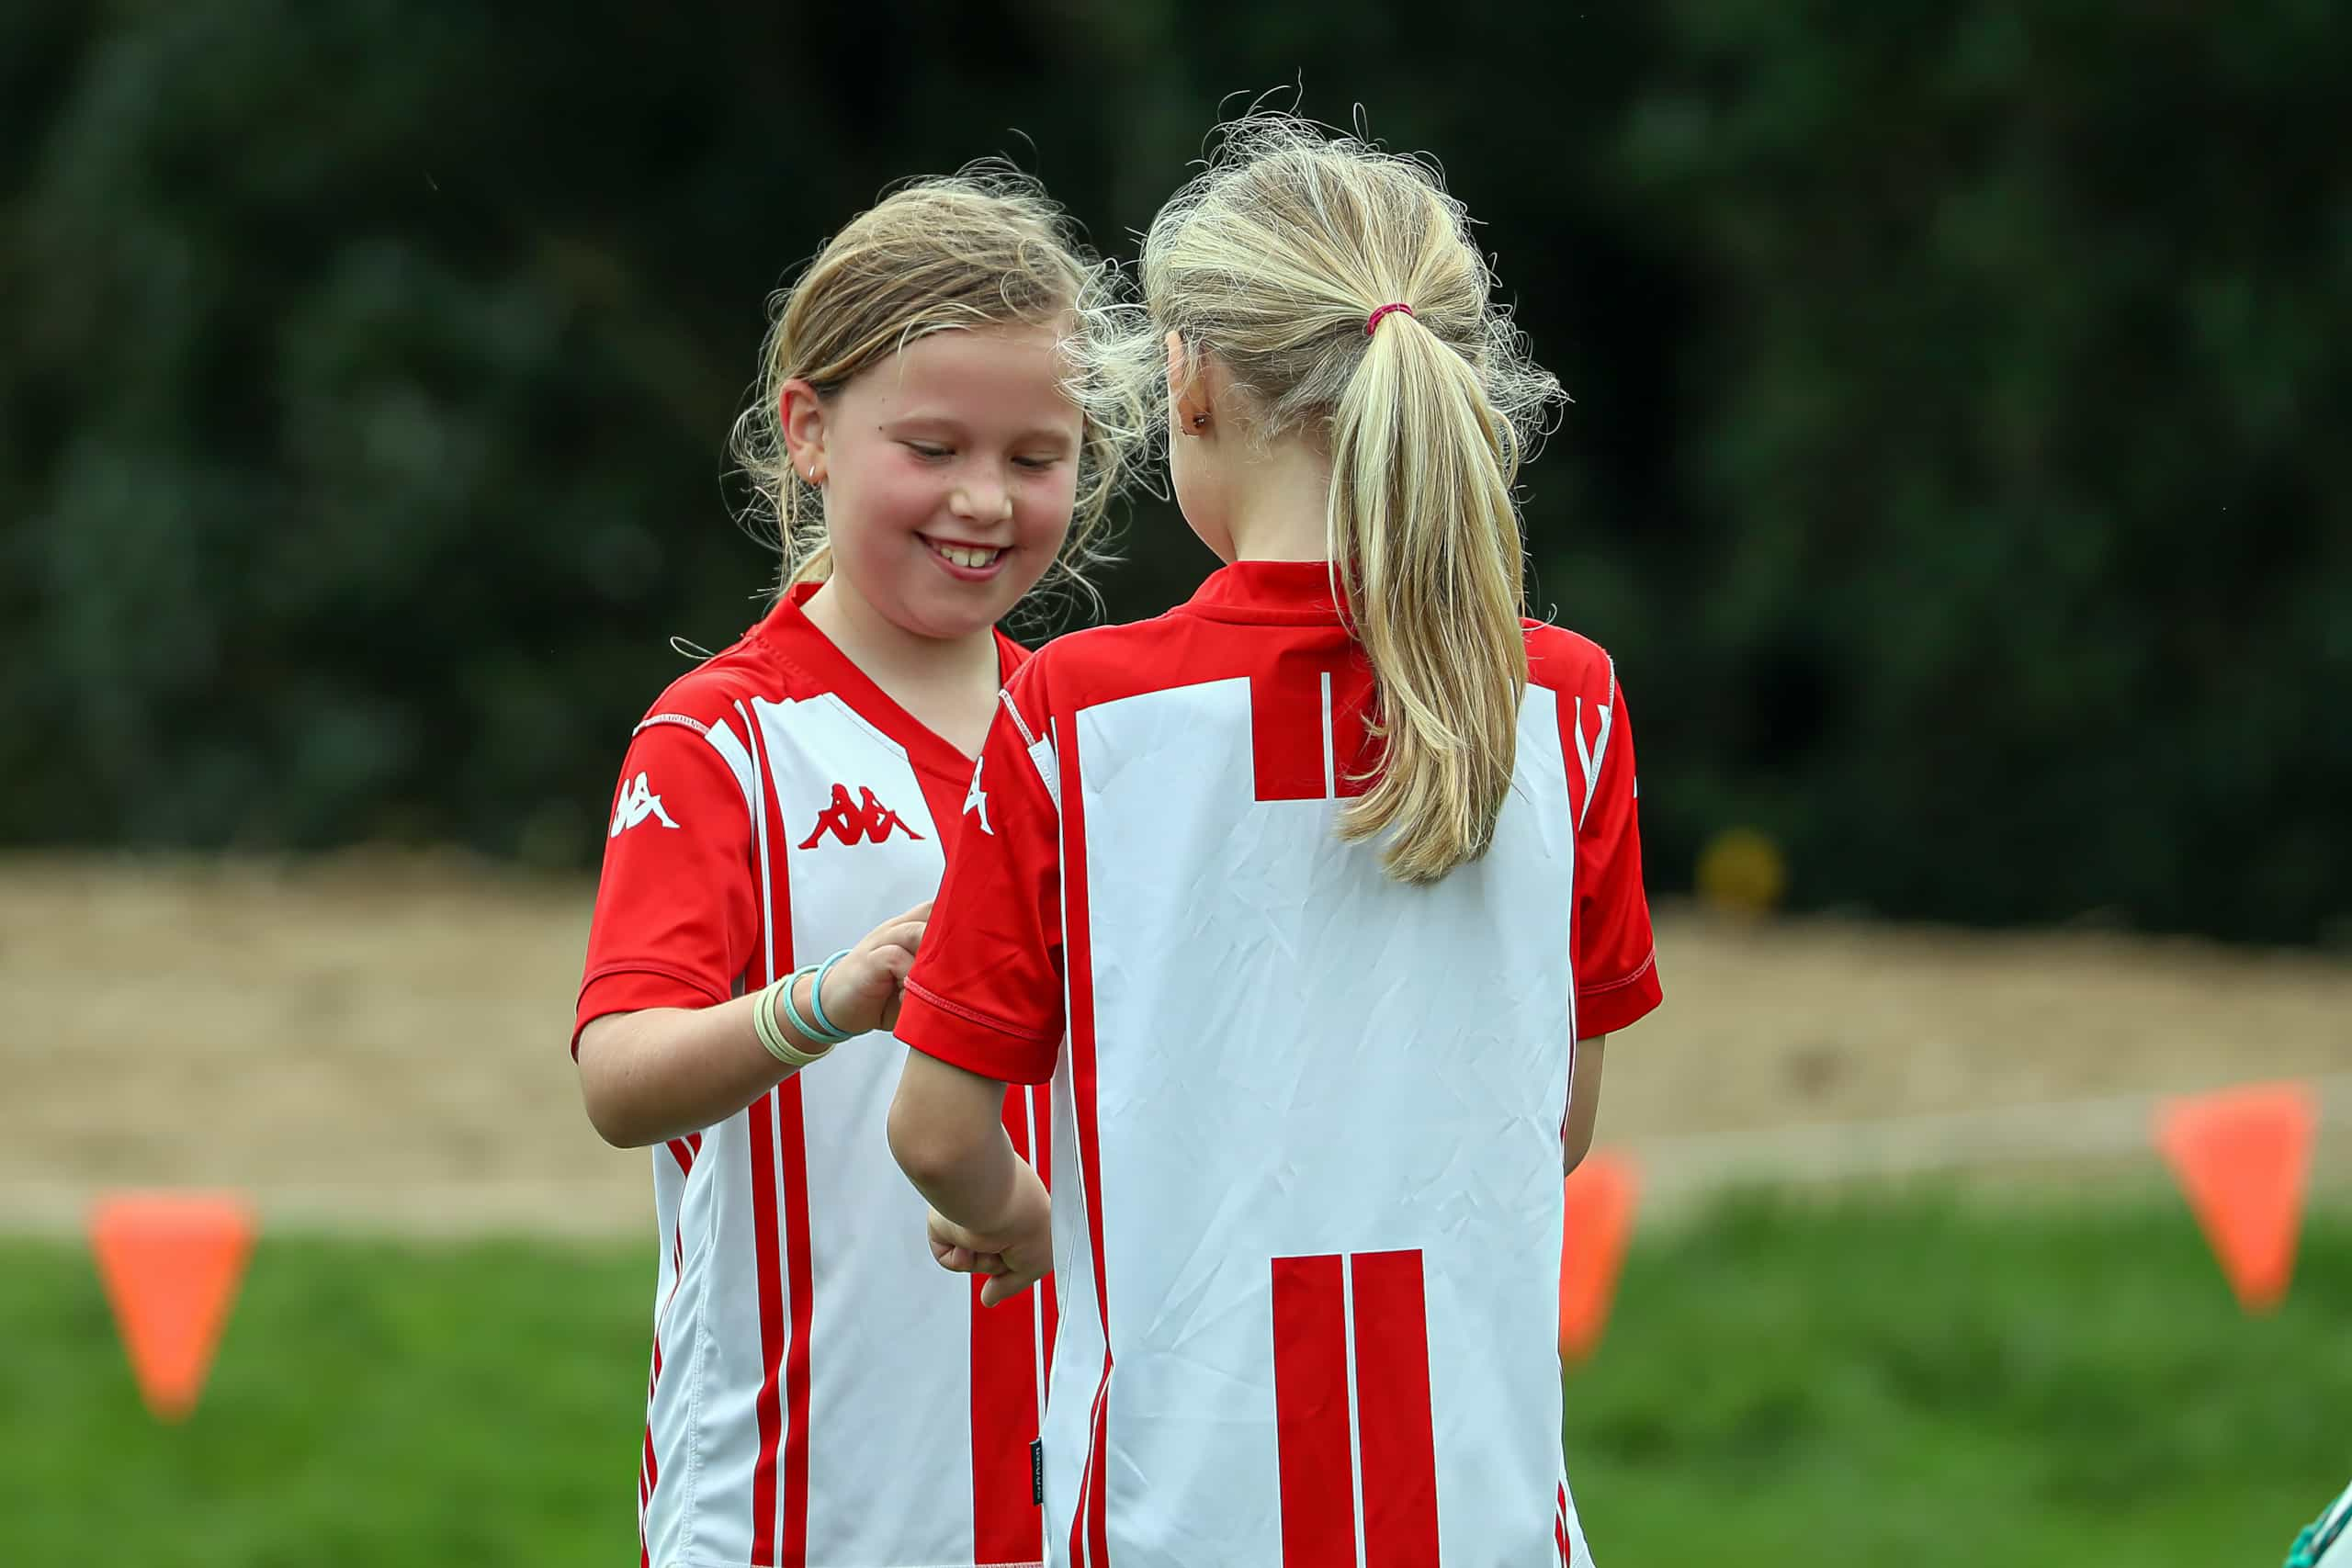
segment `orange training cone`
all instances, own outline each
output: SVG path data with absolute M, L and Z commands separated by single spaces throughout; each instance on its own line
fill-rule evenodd
M 1560 1276 L 1560 1350 L 1564 1359 L 1581 1359 L 1593 1350 L 1605 1326 L 1631 1230 L 1638 1187 L 1637 1173 L 1628 1158 L 1598 1153 L 1589 1155 L 1566 1179 L 1566 1219 Z
M 163 1420 L 181 1420 L 192 1410 L 204 1382 L 254 1241 L 254 1224 L 251 1211 L 240 1198 L 222 1194 L 130 1193 L 106 1199 L 93 1208 L 89 1226 L 92 1247 L 137 1381 L 151 1410 Z
M 2249 1312 L 2267 1312 L 2283 1299 L 2291 1275 L 2316 1120 L 2315 1097 L 2305 1083 L 2279 1083 L 2250 1086 L 2168 1101 L 2158 1112 L 2154 1137 L 2242 1305 Z

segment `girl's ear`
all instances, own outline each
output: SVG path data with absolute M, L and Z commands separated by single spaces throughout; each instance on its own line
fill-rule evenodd
M 1171 429 L 1176 435 L 1204 436 L 1215 427 L 1210 367 L 1204 360 L 1189 353 L 1179 333 L 1171 330 L 1165 338 L 1168 353 L 1168 378 Z
M 805 379 L 797 378 L 787 381 L 779 392 L 779 417 L 786 455 L 805 483 L 821 487 L 826 478 L 827 410 L 811 384 Z

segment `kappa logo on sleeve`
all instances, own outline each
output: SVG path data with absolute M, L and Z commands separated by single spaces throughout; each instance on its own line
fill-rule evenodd
M 650 791 L 647 773 L 641 772 L 625 787 L 613 817 L 608 836 L 615 839 L 650 818 L 657 819 L 663 828 L 675 830 L 680 825 L 665 811 L 661 796 Z
M 982 786 L 981 773 L 983 761 L 976 761 L 973 774 L 962 809 L 965 815 L 978 814 L 979 829 L 986 834 L 994 836 L 988 818 L 988 799 Z
M 1610 704 L 1595 703 L 1594 709 L 1598 716 L 1597 735 L 1589 745 L 1585 730 L 1583 697 L 1576 697 L 1573 718 L 1575 749 L 1585 784 L 1583 802 L 1577 814 L 1577 827 L 1581 829 L 1597 790 L 1611 728 L 1613 709 Z

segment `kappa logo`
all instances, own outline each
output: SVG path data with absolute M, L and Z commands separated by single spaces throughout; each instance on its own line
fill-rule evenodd
M 1574 712 L 1575 747 L 1586 786 L 1583 808 L 1579 810 L 1577 819 L 1579 828 L 1596 793 L 1613 720 L 1613 708 L 1610 704 L 1594 704 L 1598 718 L 1598 730 L 1594 739 L 1589 746 L 1585 733 L 1583 698 L 1579 695 L 1576 700 Z
M 877 843 L 885 841 L 894 830 L 902 831 L 911 839 L 920 840 L 925 837 L 913 829 L 894 811 L 882 805 L 869 787 L 861 786 L 858 800 L 853 801 L 845 786 L 835 784 L 830 803 L 820 812 L 814 827 L 798 847 L 802 850 L 813 849 L 828 832 L 846 846 L 865 841 Z
M 993 837 L 987 815 L 987 796 L 982 787 L 981 773 L 982 761 L 976 761 L 973 776 L 962 809 L 964 815 L 978 814 L 980 831 Z
M 615 810 L 607 838 L 616 838 L 650 818 L 656 818 L 664 829 L 676 829 L 679 825 L 666 813 L 660 795 L 650 792 L 647 773 L 641 771 L 625 788 Z

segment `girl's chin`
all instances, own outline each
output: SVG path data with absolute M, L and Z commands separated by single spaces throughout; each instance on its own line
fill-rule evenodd
M 993 582 L 943 593 L 935 591 L 907 595 L 899 606 L 900 614 L 891 617 L 903 628 L 933 640 L 956 641 L 987 631 L 1007 614 L 1021 596 Z M 989 592 L 974 592 L 983 585 Z

